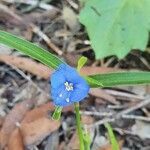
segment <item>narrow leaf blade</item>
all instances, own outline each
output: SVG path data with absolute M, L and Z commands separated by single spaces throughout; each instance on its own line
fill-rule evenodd
M 17 50 L 24 53 L 29 56 L 41 62 L 49 67 L 51 67 L 55 69 L 59 66 L 57 65 L 64 63 L 63 61 L 54 55 L 45 50 L 46 49 L 41 48 L 38 46 L 30 42 L 13 35 L 4 31 L 1 31 L 0 29 L 0 43 L 3 44 L 4 44 Z
M 145 84 L 149 84 L 150 82 L 150 72 L 120 72 L 116 73 L 100 74 L 95 75 L 87 76 L 94 80 L 96 80 L 96 81 L 101 83 L 103 86 L 104 87 L 110 87 L 124 85 L 128 85 Z M 91 87 L 102 87 L 99 85 L 95 82 L 91 82 L 91 80 L 87 80 L 87 81 Z M 86 80 L 86 77 L 85 78 Z
M 108 123 L 106 123 L 105 126 L 106 130 L 107 129 L 110 141 L 112 146 L 112 150 L 119 150 L 119 145 L 117 141 L 112 128 L 110 124 Z

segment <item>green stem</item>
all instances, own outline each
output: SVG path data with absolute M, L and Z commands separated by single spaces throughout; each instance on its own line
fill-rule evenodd
M 54 112 L 52 116 L 52 119 L 57 120 L 59 120 L 61 116 L 62 108 L 63 107 L 57 106 L 56 105 Z
M 74 105 L 76 117 L 77 130 L 79 138 L 80 146 L 80 150 L 84 150 L 84 142 L 82 129 L 81 124 L 81 119 L 79 111 L 79 103 L 74 103 Z

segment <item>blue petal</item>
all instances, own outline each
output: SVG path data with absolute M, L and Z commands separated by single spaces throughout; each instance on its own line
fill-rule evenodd
M 67 102 L 66 99 L 69 98 L 70 100 L 70 96 L 71 92 L 66 90 L 65 91 L 65 86 L 62 86 L 57 89 L 52 89 L 52 91 L 51 92 L 53 101 L 56 106 L 67 106 L 72 104 L 72 102 L 71 101 Z
M 73 102 L 78 102 L 85 98 L 88 94 L 90 87 L 89 86 L 84 79 L 80 78 L 80 80 L 78 80 L 78 84 L 75 85 L 75 87 L 70 96 L 70 100 Z
M 65 64 L 61 64 L 56 71 L 52 74 L 51 79 L 51 90 L 52 98 L 54 102 L 55 105 L 60 106 L 67 106 L 72 104 L 72 103 L 80 101 L 86 97 L 89 91 L 89 87 L 85 80 L 82 78 L 76 70 L 76 69 L 69 66 Z M 73 83 L 73 90 L 69 91 L 67 91 L 65 86 L 64 83 L 66 82 Z M 67 100 L 69 97 L 69 103 Z
M 65 83 L 66 79 L 65 78 L 64 72 L 61 64 L 58 69 L 51 75 L 51 84 L 52 88 L 57 88 L 61 85 Z
M 78 80 L 78 79 L 82 78 L 81 77 L 75 68 L 68 66 L 70 65 L 65 65 L 64 68 L 64 73 L 67 81 L 72 83 L 76 83 Z

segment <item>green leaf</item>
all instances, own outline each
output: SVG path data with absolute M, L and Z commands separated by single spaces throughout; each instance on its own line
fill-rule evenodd
M 85 150 L 90 150 L 91 140 L 90 133 L 89 135 L 88 131 L 84 131 L 84 135 L 83 136 L 84 140 L 84 144 Z
M 90 85 L 95 85 L 99 87 L 103 87 L 103 83 L 102 85 L 101 81 L 98 80 L 93 78 L 94 77 L 90 77 L 89 76 L 85 77 L 85 78 Z
M 32 43 L 18 37 L 6 32 L 0 30 L 0 43 L 4 44 L 17 50 L 24 53 L 29 56 L 41 62 L 49 67 L 51 67 L 55 69 L 59 66 L 57 65 L 64 63 L 64 62 L 54 55 L 45 50 L 46 49 L 41 48 L 38 46 Z
M 120 72 L 116 73 L 100 74 L 88 76 L 89 77 L 92 79 L 93 79 L 99 82 L 103 85 L 103 87 L 110 87 L 124 85 L 128 85 L 145 84 L 150 84 L 150 72 Z M 87 77 L 85 77 L 85 78 L 91 87 L 102 87 L 96 83 L 97 82 L 92 82 L 92 81 L 87 79 Z
M 78 61 L 77 70 L 80 71 L 80 69 L 84 66 L 87 61 L 87 58 L 83 56 L 81 57 L 80 57 Z
M 87 31 L 91 41 L 91 44 L 95 52 L 96 56 L 97 59 L 102 58 L 106 56 L 112 55 L 116 55 L 120 58 L 122 58 L 132 49 L 137 49 L 144 50 L 146 47 L 148 40 L 149 33 L 150 29 L 150 0 L 89 0 L 85 5 L 85 7 L 81 10 L 79 18 L 81 23 L 86 26 Z
M 112 146 L 112 150 L 119 150 L 119 145 L 117 141 L 113 132 L 113 130 L 110 124 L 109 123 L 105 123 L 105 128 L 107 129 L 110 141 Z
M 58 106 L 56 106 L 52 116 L 53 121 L 54 120 L 59 120 L 61 116 L 62 111 L 62 107 Z

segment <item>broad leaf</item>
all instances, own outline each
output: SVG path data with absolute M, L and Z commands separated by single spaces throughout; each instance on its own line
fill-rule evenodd
M 96 56 L 97 59 L 102 58 L 106 56 L 112 55 L 116 55 L 120 58 L 122 58 L 132 49 L 137 49 L 144 50 L 146 47 L 148 40 L 148 36 L 150 29 L 150 0 L 88 0 L 80 14 L 80 22 L 84 25 L 85 25 L 89 36 L 91 41 L 91 44 L 95 52 Z
M 112 73 L 104 74 L 100 74 L 89 76 L 87 77 L 91 77 L 90 78 L 99 82 L 103 85 L 103 87 L 111 87 L 121 85 L 128 85 L 145 84 L 150 84 L 150 72 L 120 72 L 118 73 Z M 91 87 L 102 87 L 96 83 L 97 82 L 92 82 L 92 81 L 87 79 L 87 80 L 89 83 Z
M 19 38 L 18 37 L 6 32 L 2 31 L 0 31 L 0 43 L 4 44 L 10 47 L 14 48 L 19 51 L 20 51 L 33 58 L 41 62 L 49 67 L 51 67 L 55 69 L 57 68 L 59 64 L 64 63 L 64 62 L 59 59 L 59 58 L 54 55 L 50 53 L 44 49 L 34 44 L 23 39 Z

